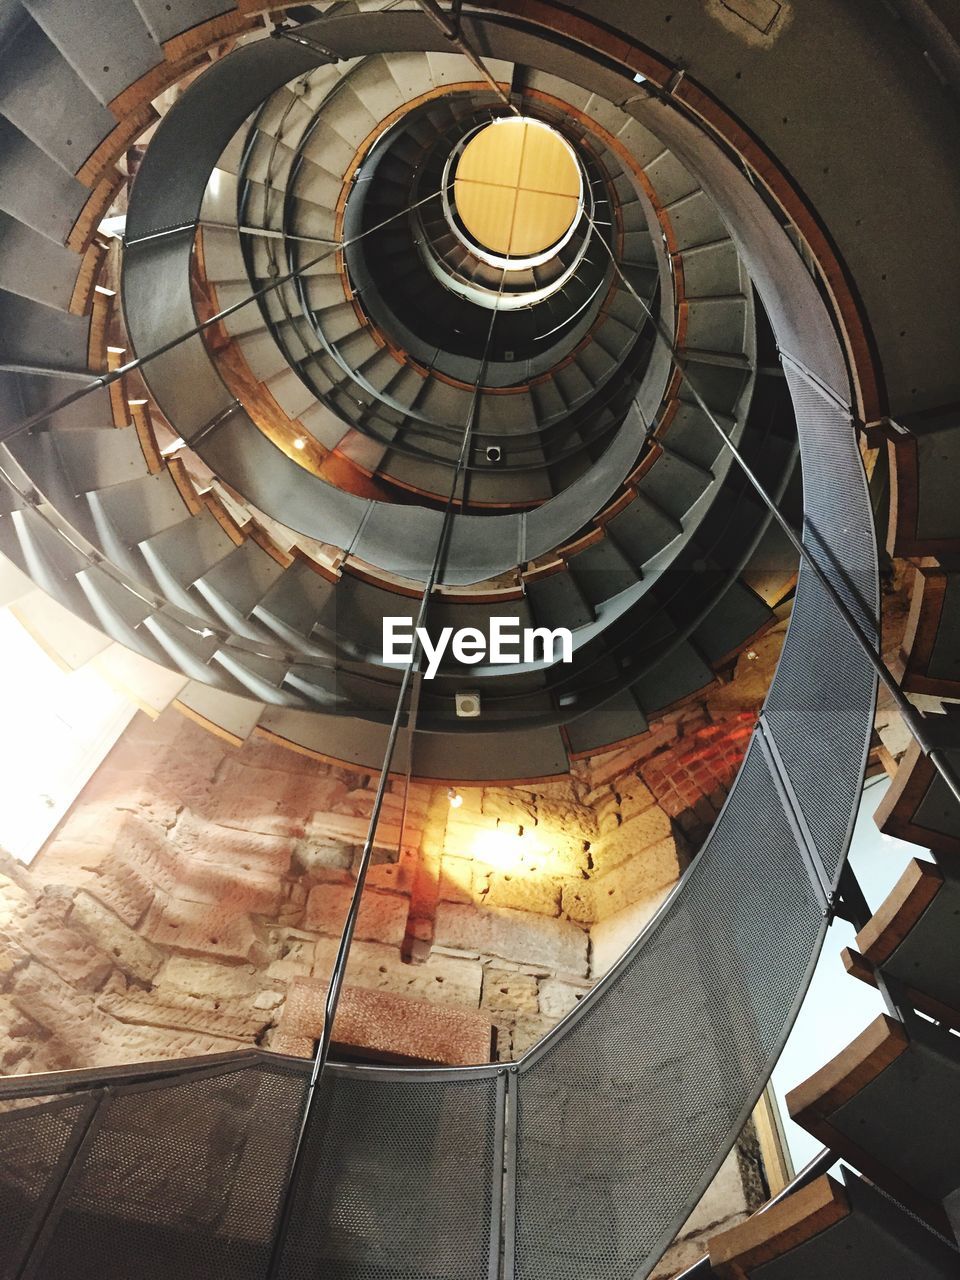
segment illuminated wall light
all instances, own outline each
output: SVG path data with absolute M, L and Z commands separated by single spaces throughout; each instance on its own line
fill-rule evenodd
M 295 449 L 301 450 L 305 449 L 306 445 L 306 439 L 303 437 L 297 437 L 293 442 Z
M 747 659 L 751 661 L 756 661 L 758 657 L 758 653 L 754 650 L 749 650 L 746 654 Z
M 145 405 L 149 402 L 146 398 L 136 398 L 132 399 L 128 399 L 128 406 L 140 406 Z
M 94 291 L 108 297 L 115 297 L 116 295 L 115 291 L 99 284 L 94 286 Z
M 122 347 L 108 345 L 106 349 L 108 353 L 115 354 L 126 354 L 126 348 Z
M 543 842 L 518 832 L 516 828 L 499 827 L 493 830 L 479 831 L 473 840 L 470 852 L 473 858 L 499 871 L 513 872 L 525 869 L 532 873 L 537 865 L 541 865 L 548 848 Z
M 460 808 L 463 804 L 463 796 L 454 787 L 450 787 L 447 793 L 450 807 L 454 809 Z

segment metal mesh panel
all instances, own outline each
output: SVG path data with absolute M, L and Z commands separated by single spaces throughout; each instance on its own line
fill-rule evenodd
M 584 1002 L 583 1012 L 520 1071 L 518 1090 L 516 1240 L 516 1274 L 520 1280 L 583 1280 L 583 1276 L 622 1280 L 647 1271 L 699 1194 L 761 1089 L 807 977 L 826 923 L 760 748 L 754 742 L 719 822 L 693 868 L 654 927 L 602 987 Z
M 838 873 L 847 845 L 862 782 L 862 765 L 873 719 L 876 676 L 823 586 L 806 566 L 801 570 L 795 607 L 776 680 L 765 705 L 765 714 L 821 860 L 832 878 Z M 876 552 L 864 475 L 849 417 L 787 368 L 799 422 L 803 422 L 802 443 L 806 509 L 805 540 L 869 636 L 876 640 L 877 582 Z
M 12 1280 L 19 1260 L 55 1188 L 62 1164 L 75 1143 L 88 1106 L 86 1099 L 70 1099 L 49 1104 L 5 1111 L 0 1117 L 0 1277 L 4 1280 Z
M 53 1233 L 37 1273 L 47 1280 L 167 1280 L 171 1275 L 200 1280 L 257 1280 L 263 1274 L 303 1095 L 303 1077 L 256 1067 L 105 1095 L 56 1216 Z
M 323 1091 L 316 1108 L 280 1280 L 484 1280 L 499 1249 L 499 1226 L 494 1214 L 494 1179 L 502 1162 L 497 1137 L 498 1085 L 496 1075 L 465 1076 L 452 1072 L 444 1076 L 403 1079 L 393 1073 L 375 1075 L 332 1071 L 324 1076 Z

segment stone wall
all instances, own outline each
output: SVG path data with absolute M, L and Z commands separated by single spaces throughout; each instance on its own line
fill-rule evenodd
M 5 972 L 0 1028 L 0 1068 L 8 1072 L 101 1064 L 220 1050 L 251 1043 L 308 1055 L 322 1023 L 322 996 L 354 885 L 354 871 L 373 801 L 371 776 L 319 763 L 258 739 L 238 751 L 171 711 L 155 723 L 139 715 L 29 870 L 10 867 L 0 888 Z M 390 785 L 360 913 L 338 1038 L 356 1051 L 449 1062 L 513 1058 L 572 1008 L 662 899 L 679 874 L 681 858 L 668 816 L 638 775 L 612 786 L 571 779 L 534 789 L 464 789 L 460 807 L 451 807 L 446 789 L 414 785 L 404 807 L 400 783 Z M 457 1019 L 413 1004 L 458 1010 Z M 377 1018 L 397 1029 L 394 1043 Z
M 309 1056 L 322 1026 L 323 1001 L 373 800 L 374 779 L 362 772 L 322 764 L 256 737 L 237 750 L 171 710 L 155 722 L 138 716 L 28 871 L 8 858 L 0 867 L 0 1073 L 72 1068 L 225 1051 L 251 1044 Z M 456 1063 L 517 1058 L 575 1006 L 656 911 L 692 855 L 732 781 L 782 635 L 781 627 L 732 679 L 670 714 L 629 745 L 578 764 L 569 778 L 535 787 L 462 789 L 456 808 L 441 787 L 390 785 L 335 1032 L 338 1052 L 384 1060 Z M 701 1253 L 707 1232 L 736 1222 L 763 1196 L 749 1130 L 657 1274 L 664 1276 Z

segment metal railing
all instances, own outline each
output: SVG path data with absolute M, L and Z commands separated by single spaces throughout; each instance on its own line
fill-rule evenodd
M 0 1191 L 12 1205 L 2 1259 L 17 1277 L 65 1278 L 85 1258 L 112 1279 L 175 1257 L 179 1275 L 200 1277 L 228 1258 L 234 1280 L 308 1276 L 405 1276 L 438 1280 L 629 1280 L 647 1275 L 711 1179 L 762 1090 L 797 1013 L 835 906 L 871 732 L 877 676 L 886 682 L 912 728 L 917 720 L 876 650 L 877 564 L 869 501 L 849 409 L 786 362 L 804 447 L 809 509 L 803 539 L 790 528 L 718 422 L 724 442 L 803 559 L 797 601 L 777 675 L 738 777 L 711 834 L 675 890 L 616 965 L 552 1033 L 514 1065 L 443 1071 L 375 1070 L 326 1064 L 334 1017 L 402 710 L 415 676 L 416 653 L 405 671 L 354 896 L 331 981 L 323 1036 L 308 1079 L 281 1059 L 192 1070 L 179 1080 L 97 1091 L 97 1072 L 87 1077 L 93 1097 L 72 1077 L 68 1098 L 0 1116 L 7 1142 Z M 455 480 L 421 607 L 424 616 L 445 553 Z M 828 776 L 808 763 L 830 730 Z M 930 758 L 957 794 L 948 766 L 928 739 Z M 59 1091 L 51 1080 L 26 1082 L 24 1095 Z M 295 1088 L 262 1088 L 264 1076 L 294 1078 Z M 824 720 L 825 689 L 841 725 Z M 461 459 L 469 453 L 472 413 L 462 436 Z M 152 1092 L 179 1090 L 152 1107 Z M 0 1098 L 17 1098 L 17 1085 L 6 1084 Z

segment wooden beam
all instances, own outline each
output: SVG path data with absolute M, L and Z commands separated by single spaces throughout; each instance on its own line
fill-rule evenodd
M 783 1256 L 836 1224 L 849 1215 L 850 1205 L 845 1189 L 831 1177 L 825 1176 L 802 1188 L 783 1200 L 735 1227 L 712 1238 L 709 1243 L 709 1256 L 712 1269 L 723 1280 L 746 1280 L 755 1269 Z
M 892 891 L 857 936 L 856 941 L 866 960 L 874 966 L 882 965 L 892 955 L 918 922 L 943 886 L 944 878 L 934 864 L 914 859 L 910 863 Z
M 786 1101 L 789 1114 L 795 1122 L 813 1133 L 818 1120 L 829 1116 L 871 1082 L 908 1048 L 909 1042 L 906 1032 L 901 1024 L 887 1015 L 881 1015 L 833 1059 L 787 1095 Z

